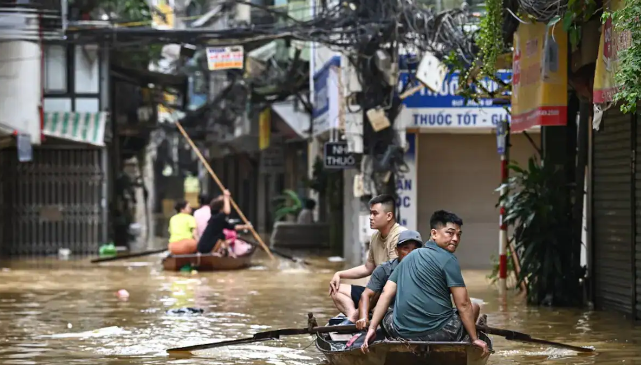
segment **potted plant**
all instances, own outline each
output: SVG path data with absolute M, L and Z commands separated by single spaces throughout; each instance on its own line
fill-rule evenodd
M 302 202 L 295 191 L 287 189 L 282 192 L 282 195 L 275 197 L 272 201 L 274 204 L 273 208 L 274 222 L 285 220 L 289 216 L 297 217 L 300 212 L 302 208 Z
M 580 265 L 580 258 L 575 256 L 575 245 L 582 245 L 573 234 L 570 196 L 572 187 L 567 184 L 565 172 L 551 164 L 544 165 L 535 158 L 531 156 L 526 169 L 514 164 L 508 166 L 512 173 L 507 183 L 507 192 L 498 199 L 504 204 L 507 212 L 505 219 L 507 224 L 513 227 L 515 245 L 519 256 L 521 271 L 518 279 L 520 285 L 527 277 L 528 303 L 537 305 L 544 304 L 561 306 L 570 305 L 579 305 L 582 300 L 582 291 L 580 281 L 583 270 Z

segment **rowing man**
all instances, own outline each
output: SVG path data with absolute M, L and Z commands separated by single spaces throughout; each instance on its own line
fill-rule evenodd
M 329 292 L 337 309 L 346 315 L 347 319 L 343 321 L 340 325 L 353 324 L 358 317 L 358 307 L 360 299 L 366 287 L 355 285 L 341 284 L 341 279 L 360 279 L 371 275 L 376 267 L 381 264 L 397 257 L 396 249 L 400 233 L 407 230 L 396 222 L 395 210 L 396 206 L 394 198 L 389 195 L 385 194 L 377 196 L 370 200 L 370 228 L 378 230 L 371 236 L 368 258 L 365 264 L 346 270 L 336 272 L 330 282 Z
M 235 235 L 229 236 L 224 230 L 235 231 L 245 230 L 250 228 L 250 224 L 242 225 L 233 224 L 228 221 L 228 218 L 231 213 L 231 194 L 228 190 L 224 190 L 222 195 L 214 199 L 210 205 L 211 216 L 205 229 L 197 244 L 197 251 L 203 254 L 212 253 L 220 240 L 227 247 L 236 239 Z M 228 252 L 234 255 L 233 250 L 228 250 Z

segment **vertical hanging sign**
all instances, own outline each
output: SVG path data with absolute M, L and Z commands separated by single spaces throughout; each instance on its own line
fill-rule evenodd
M 549 26 L 543 23 L 520 24 L 514 35 L 513 75 L 511 133 L 521 132 L 535 126 L 562 126 L 567 124 L 567 84 L 568 76 L 567 71 L 568 59 L 566 50 L 568 45 L 568 36 L 561 26 Z
M 408 171 L 401 176 L 397 176 L 396 192 L 398 196 L 397 207 L 399 210 L 401 219 L 398 223 L 411 230 L 417 230 L 417 208 L 416 204 L 417 200 L 416 179 L 417 172 L 416 168 L 417 144 L 417 134 L 411 133 L 407 133 L 406 138 L 408 148 L 404 157 L 404 161 L 407 166 Z
M 267 108 L 261 112 L 259 116 L 259 149 L 263 150 L 267 149 L 270 145 L 271 131 L 271 108 Z
M 19 162 L 28 162 L 32 161 L 33 155 L 33 151 L 31 143 L 31 139 L 29 134 L 19 133 L 17 136 L 17 143 L 16 141 L 17 146 L 18 156 Z
M 614 77 L 618 69 L 619 63 L 619 54 L 624 50 L 630 47 L 632 42 L 630 30 L 626 30 L 622 32 L 618 31 L 613 27 L 611 15 L 602 26 L 598 55 L 596 63 L 593 92 L 593 100 L 595 104 L 607 103 L 612 101 L 620 86 L 616 84 Z M 617 11 L 625 6 L 624 0 L 611 0 L 608 5 L 610 11 Z

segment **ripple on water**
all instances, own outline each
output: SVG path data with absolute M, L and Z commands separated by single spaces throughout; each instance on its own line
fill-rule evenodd
M 324 363 L 323 357 L 315 348 L 310 336 L 284 337 L 279 341 L 199 351 L 186 359 L 165 353 L 167 348 L 249 337 L 257 332 L 279 328 L 307 327 L 307 312 L 313 312 L 321 324 L 337 312 L 327 294 L 327 283 L 340 264 L 332 264 L 323 259 L 314 260 L 313 271 L 281 260 L 280 266 L 267 261 L 260 261 L 248 271 L 186 274 L 162 271 L 156 257 L 145 261 L 138 259 L 133 263 L 119 262 L 97 266 L 82 262 L 38 261 L 15 261 L 2 266 L 11 268 L 0 273 L 0 364 L 104 365 L 139 364 L 185 364 L 316 365 Z M 482 302 L 483 311 L 489 314 L 489 325 L 529 333 L 532 337 L 578 345 L 594 345 L 598 352 L 586 354 L 525 344 L 494 337 L 495 352 L 489 364 L 539 365 L 543 362 L 553 364 L 615 364 L 641 362 L 641 329 L 615 315 L 607 313 L 525 307 L 513 298 L 503 305 L 497 299 L 496 292 L 485 283 L 485 272 L 464 272 L 471 296 Z M 168 309 L 192 307 L 205 309 L 204 314 L 186 316 L 166 314 Z M 130 292 L 128 302 L 119 301 L 115 294 L 120 288 Z

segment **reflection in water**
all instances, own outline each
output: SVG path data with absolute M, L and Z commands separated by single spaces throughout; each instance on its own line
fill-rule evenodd
M 259 364 L 314 365 L 324 363 L 324 358 L 316 349 L 310 336 L 284 337 L 283 340 L 202 351 L 189 358 L 169 356 L 164 352 L 166 348 L 247 337 L 254 333 L 270 329 L 306 326 L 306 313 L 312 311 L 321 323 L 336 313 L 327 294 L 327 284 L 337 266 L 323 259 L 311 260 L 314 266 L 306 270 L 281 260 L 280 267 L 275 267 L 267 260 L 258 260 L 257 265 L 246 271 L 209 273 L 178 273 L 162 271 L 156 256 L 135 261 L 117 261 L 96 265 L 83 260 L 73 261 L 44 260 L 0 262 L 0 364 Z M 641 329 L 616 315 L 598 312 L 525 307 L 514 297 L 501 305 L 494 290 L 488 288 L 482 272 L 465 272 L 471 296 L 484 302 L 483 311 L 489 315 L 489 325 L 528 333 L 535 337 L 577 345 L 594 345 L 599 353 L 579 355 L 570 351 L 512 342 L 494 337 L 495 352 L 489 364 L 578 364 L 641 363 Z M 175 315 L 166 311 L 184 307 L 202 308 L 205 313 L 198 315 Z M 120 299 L 115 295 L 121 288 L 131 293 L 128 299 Z

